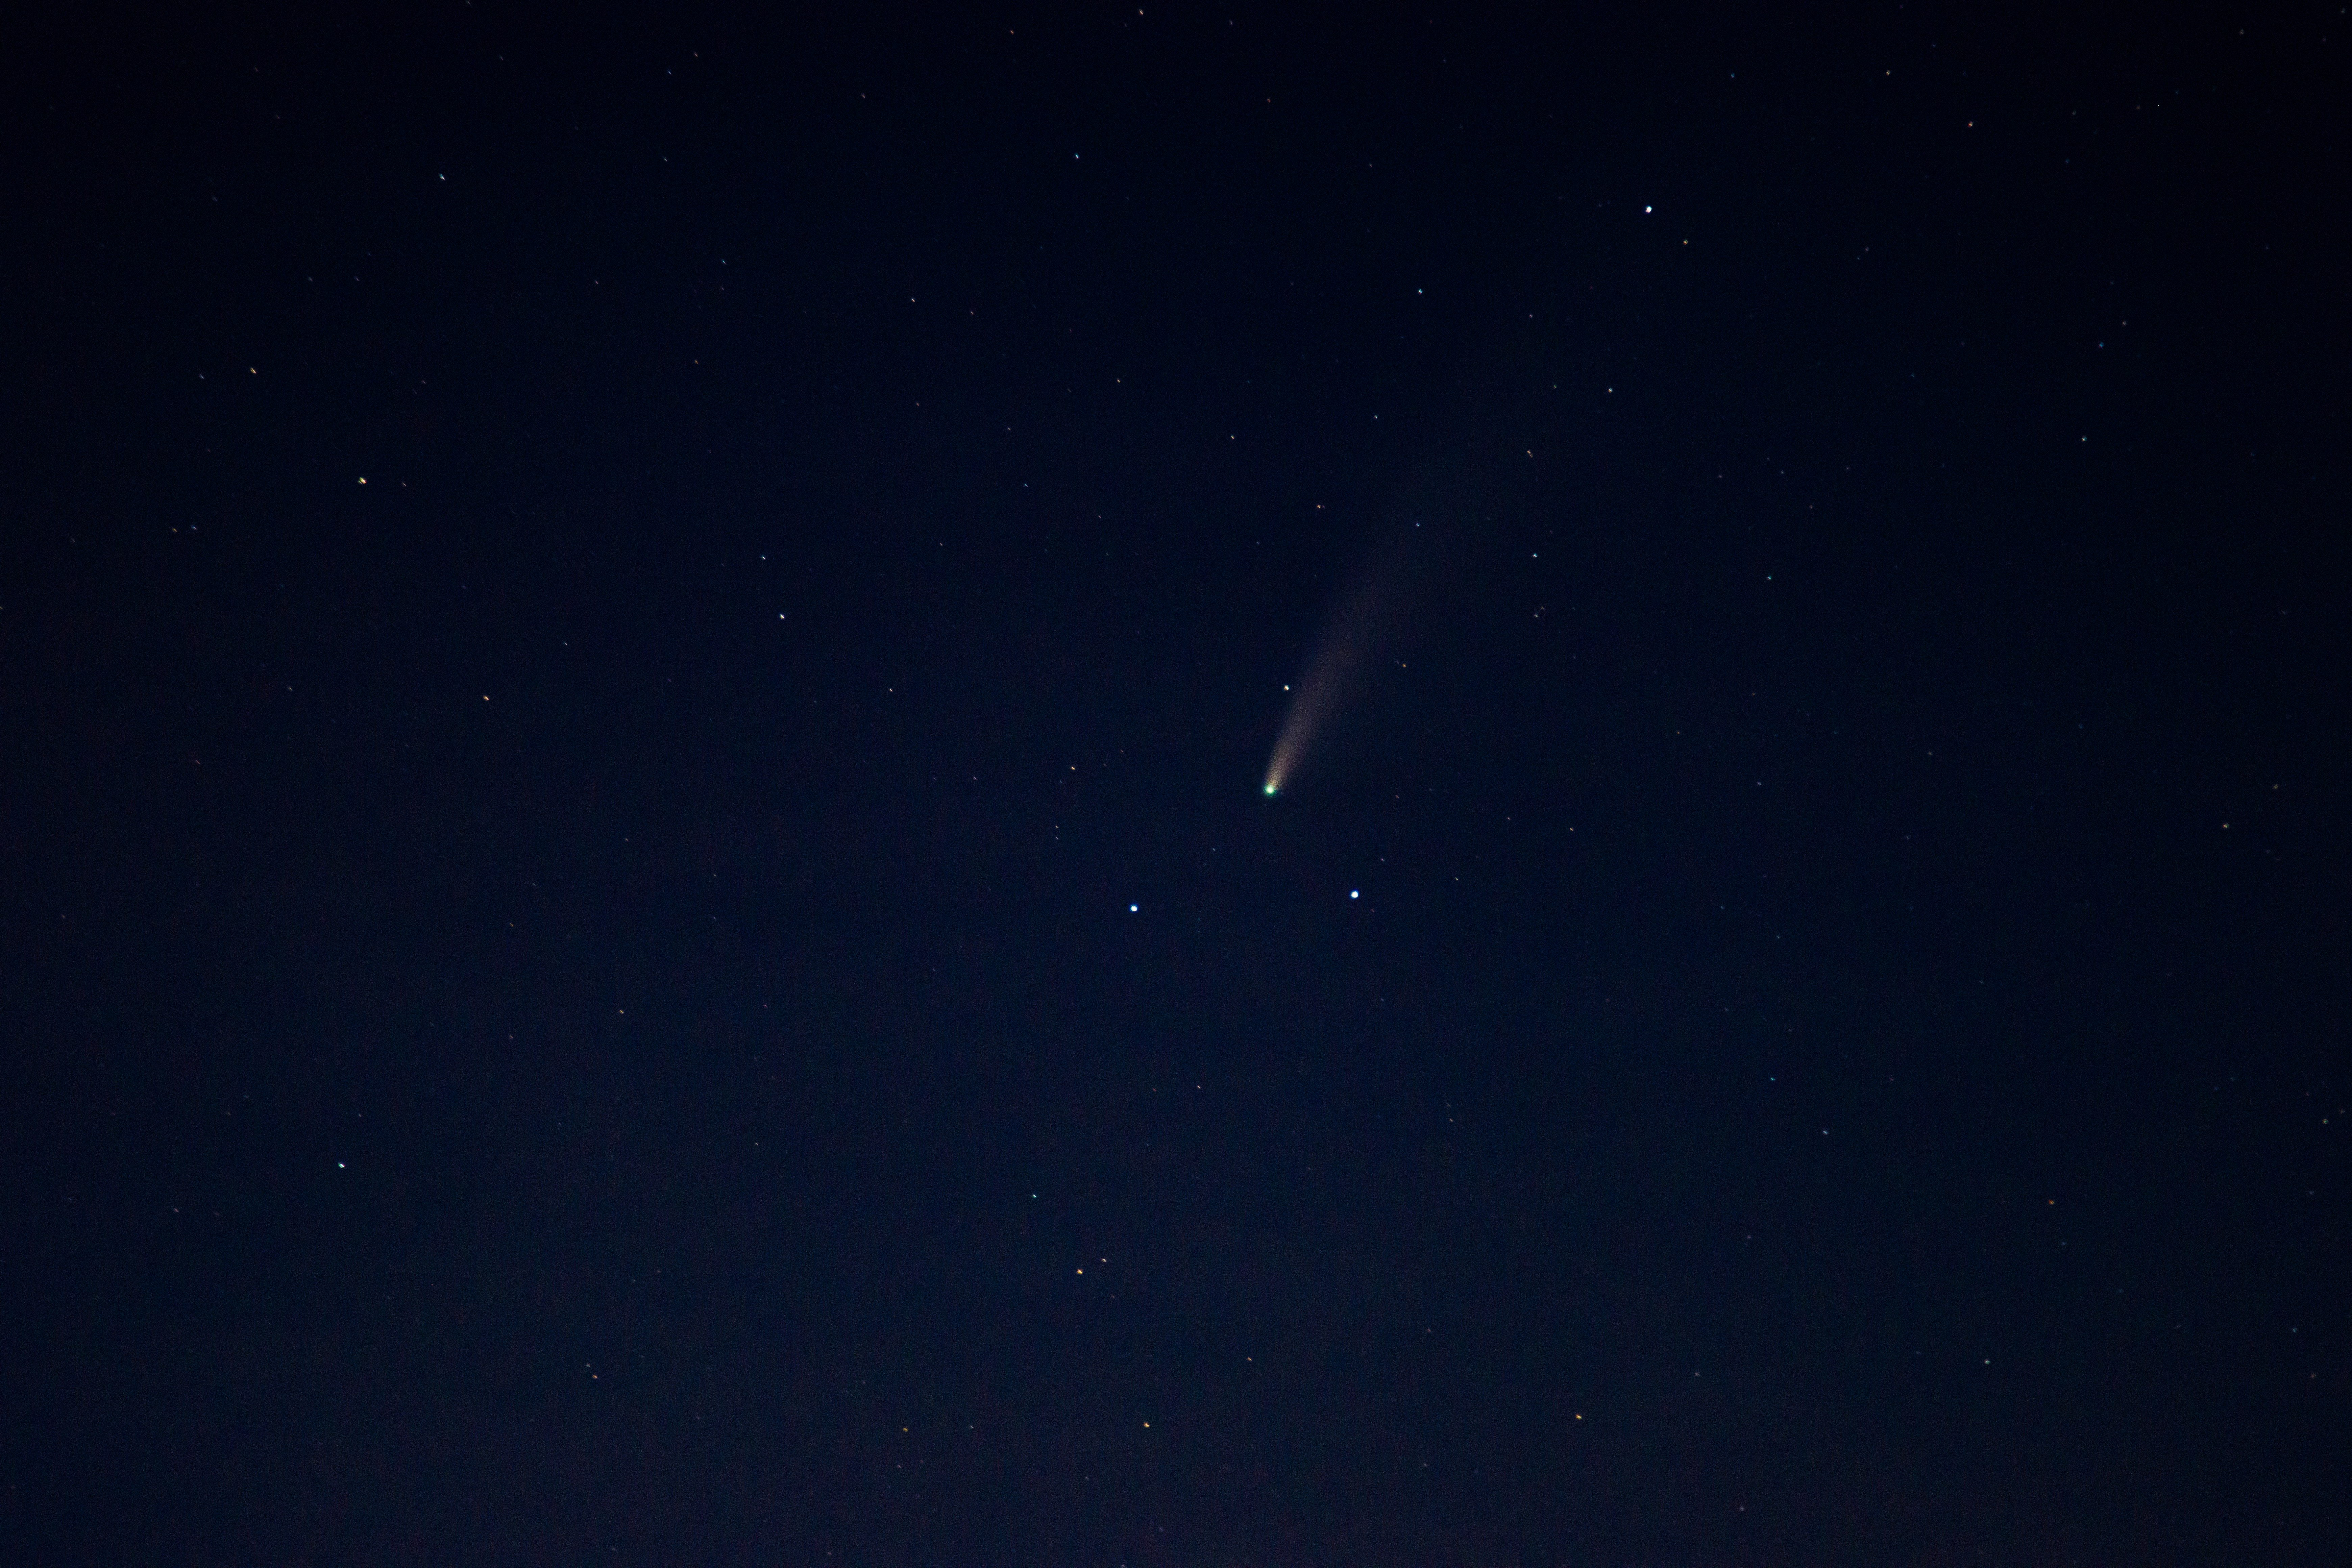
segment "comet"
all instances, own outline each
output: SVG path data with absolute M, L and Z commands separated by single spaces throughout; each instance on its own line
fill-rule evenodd
M 1293 699 L 1270 757 L 1262 789 L 1265 797 L 1278 796 L 1299 770 L 1308 753 L 1355 687 L 1359 676 L 1382 646 L 1400 597 L 1394 586 L 1402 571 L 1404 552 L 1401 543 L 1362 572 L 1325 629 L 1305 673 L 1293 689 Z
M 1342 693 L 1354 663 L 1352 647 L 1341 639 L 1328 639 L 1297 687 L 1271 755 L 1264 783 L 1265 795 L 1276 796 L 1294 775 Z
M 1292 694 L 1261 784 L 1268 800 L 1288 790 L 1372 683 L 1412 643 L 1427 634 L 1465 591 L 1482 592 L 1464 573 L 1493 570 L 1478 563 L 1493 558 L 1497 515 L 1524 511 L 1536 486 L 1535 449 L 1545 439 L 1528 431 L 1523 410 L 1544 400 L 1529 365 L 1496 363 L 1466 371 L 1423 458 L 1387 505 L 1387 530 L 1337 600 Z

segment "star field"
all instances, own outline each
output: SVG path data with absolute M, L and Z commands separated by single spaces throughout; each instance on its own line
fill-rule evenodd
M 2344 318 L 2336 216 L 2347 89 L 2338 15 L 2150 18 L 2122 31 L 1906 5 L 1812 21 L 1699 12 L 1297 16 L 1248 8 L 572 16 L 477 2 L 383 19 L 44 21 L 8 58 L 17 214 L 0 537 L 0 1165 L 12 1200 L 0 1250 L 0 1556 L 12 1561 L 947 1563 L 2335 1561 L 2347 1519 L 2345 959 Z

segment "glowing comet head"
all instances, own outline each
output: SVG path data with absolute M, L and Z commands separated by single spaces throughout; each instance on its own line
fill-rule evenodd
M 1268 779 L 1263 786 L 1265 795 L 1272 797 L 1277 795 L 1279 787 L 1278 783 L 1272 779 Z

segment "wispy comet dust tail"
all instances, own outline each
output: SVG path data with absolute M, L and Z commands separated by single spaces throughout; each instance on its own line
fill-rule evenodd
M 1294 694 L 1294 700 L 1272 752 L 1264 784 L 1264 793 L 1269 796 L 1276 795 L 1295 770 L 1332 704 L 1342 670 L 1328 655 L 1311 668 Z
M 1393 563 L 1382 563 L 1366 573 L 1339 615 L 1328 627 L 1310 665 L 1294 691 L 1293 700 L 1272 752 L 1263 786 L 1265 796 L 1276 795 L 1287 784 L 1351 687 L 1354 676 L 1375 647 L 1386 617 L 1383 612 L 1395 596 L 1390 582 L 1396 574 Z

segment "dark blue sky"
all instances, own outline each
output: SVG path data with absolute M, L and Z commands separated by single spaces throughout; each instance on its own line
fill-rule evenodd
M 225 21 L 157 9 L 12 33 L 0 522 L 0 1554 L 30 1562 L 1538 1563 L 2330 1562 L 2347 1522 L 2346 644 L 2343 17 L 2313 6 L 2094 30 L 1913 5 L 1799 24 L 1695 9 L 1464 16 L 1112 6 L 965 14 L 577 16 L 446 4 L 390 20 Z M 1259 789 L 1288 696 L 1368 582 L 1383 613 L 1282 796 Z

